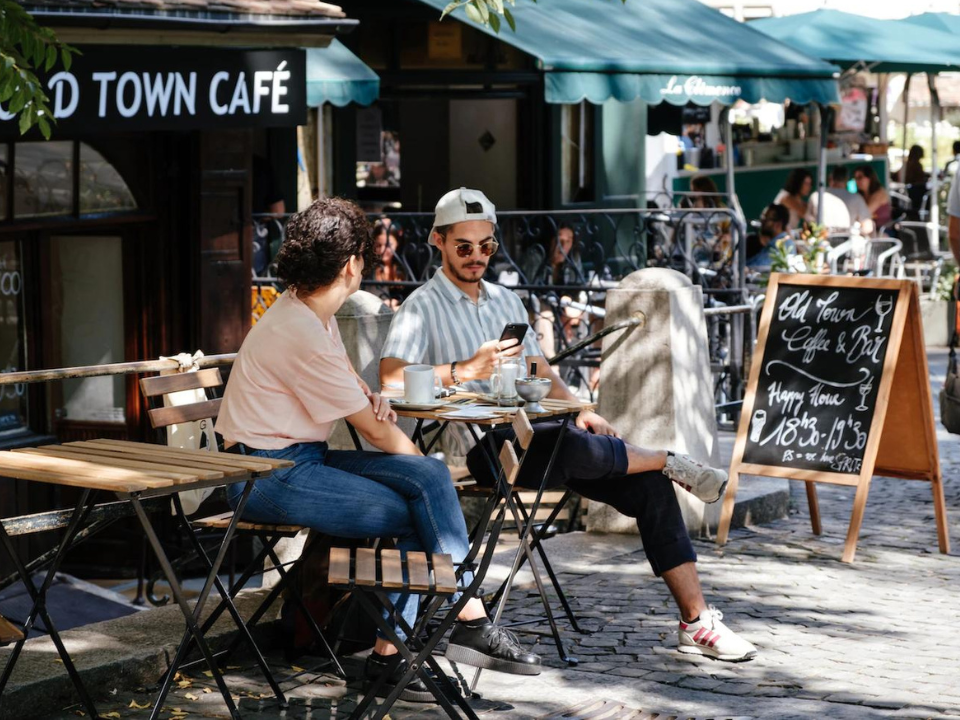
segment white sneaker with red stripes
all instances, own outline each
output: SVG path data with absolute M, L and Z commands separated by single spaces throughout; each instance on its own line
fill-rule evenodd
M 725 489 L 728 479 L 728 475 L 726 471 L 707 466 L 684 454 L 680 454 L 669 452 L 663 471 L 664 475 L 674 482 L 706 503 L 713 503 L 720 499 Z
M 737 662 L 753 659 L 757 653 L 756 647 L 740 637 L 721 622 L 723 614 L 712 605 L 703 611 L 694 623 L 686 623 L 681 619 L 679 625 L 679 651 L 683 653 L 703 655 L 724 661 Z

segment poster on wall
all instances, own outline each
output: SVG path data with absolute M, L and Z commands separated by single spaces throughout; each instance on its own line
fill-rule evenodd
M 866 89 L 859 87 L 852 87 L 841 92 L 841 107 L 837 122 L 837 130 L 863 132 L 867 123 L 869 108 L 869 99 Z

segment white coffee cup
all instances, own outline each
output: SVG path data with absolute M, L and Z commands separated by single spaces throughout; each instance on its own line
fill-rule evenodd
M 409 365 L 404 368 L 404 401 L 408 403 L 421 404 L 434 403 L 441 389 L 440 380 L 436 375 L 432 365 Z

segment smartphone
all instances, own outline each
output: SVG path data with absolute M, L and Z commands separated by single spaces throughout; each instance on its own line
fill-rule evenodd
M 529 326 L 527 323 L 508 323 L 505 327 L 499 339 L 502 342 L 513 339 L 522 344 L 524 338 Z

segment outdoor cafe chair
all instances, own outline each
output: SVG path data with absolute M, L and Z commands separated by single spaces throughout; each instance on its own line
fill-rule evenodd
M 293 537 L 305 529 L 299 526 L 247 522 L 242 520 L 236 523 L 235 534 L 255 537 L 260 540 L 261 549 L 228 589 L 218 577 L 214 583 L 222 599 L 200 628 L 205 634 L 224 612 L 228 612 L 243 630 L 226 649 L 215 654 L 221 667 L 245 639 L 253 649 L 257 663 L 282 707 L 288 703 L 266 662 L 250 638 L 250 629 L 260 621 L 282 592 L 289 586 L 295 566 L 301 558 L 284 564 L 276 554 L 276 546 L 281 539 Z M 177 392 L 200 389 L 206 391 L 224 385 L 218 368 L 140 379 L 142 395 L 149 401 Z M 214 398 L 193 403 L 148 409 L 148 415 L 153 429 L 165 429 L 175 424 L 198 421 L 213 423 L 219 412 L 222 399 Z M 263 565 L 268 557 L 279 576 L 278 581 L 246 622 L 242 620 L 234 602 L 237 595 L 255 574 L 266 572 Z M 199 537 L 193 530 L 221 531 L 228 527 L 233 517 L 233 511 L 188 521 L 180 497 L 176 493 L 172 497 L 177 516 L 183 524 L 189 523 L 186 533 L 198 557 L 209 571 L 210 560 Z M 317 640 L 326 652 L 335 671 L 341 678 L 345 673 L 328 641 L 305 605 L 300 593 L 292 592 L 288 595 L 299 607 Z M 165 675 L 165 683 L 169 684 L 178 667 L 175 662 Z M 204 660 L 200 660 L 178 666 L 183 669 Z M 215 443 L 206 447 L 212 452 L 219 451 Z M 191 646 L 188 642 L 184 656 Z
M 377 680 L 367 688 L 364 697 L 351 715 L 351 719 L 363 718 L 402 658 L 408 662 L 407 671 L 370 717 L 374 720 L 385 718 L 405 687 L 417 675 L 450 718 L 461 718 L 453 702 L 469 720 L 478 720 L 477 715 L 438 664 L 432 653 L 469 600 L 482 595 L 481 587 L 495 552 L 507 511 L 510 497 L 524 457 L 532 441 L 534 430 L 524 411 L 520 408 L 512 421 L 517 441 L 504 443 L 499 454 L 500 469 L 497 474 L 497 501 L 486 506 L 477 531 L 473 535 L 469 552 L 463 562 L 455 566 L 450 555 L 367 548 L 331 548 L 328 579 L 331 586 L 349 590 L 399 652 Z M 417 593 L 421 598 L 421 611 L 413 629 L 407 624 L 387 597 L 388 592 Z M 463 580 L 469 571 L 474 575 L 455 603 L 443 607 L 458 590 L 458 579 Z M 401 640 L 393 626 L 382 616 L 385 608 L 406 635 L 406 640 Z

